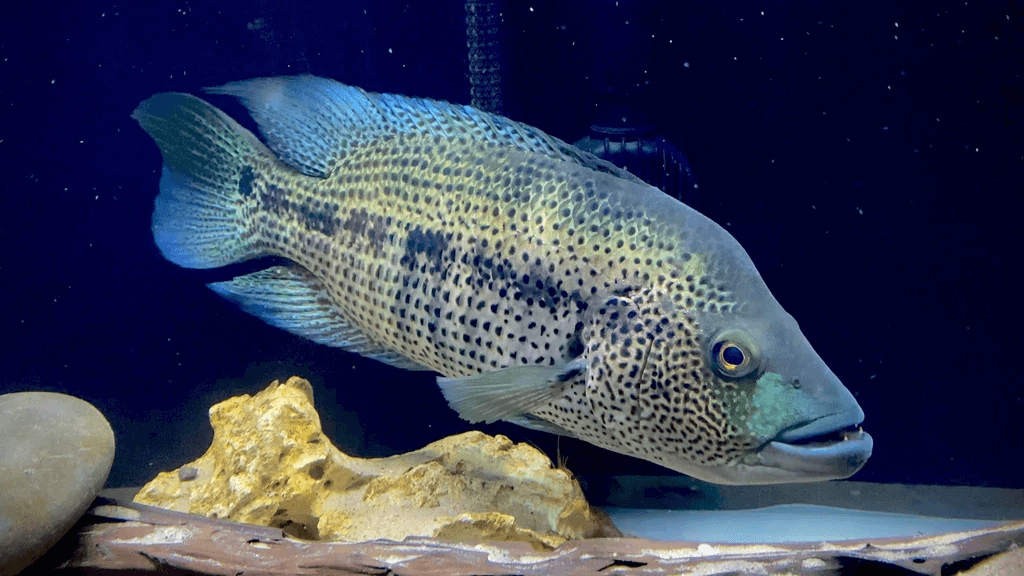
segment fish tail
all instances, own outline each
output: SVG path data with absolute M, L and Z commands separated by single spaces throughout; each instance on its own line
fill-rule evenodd
M 157 246 L 167 259 L 181 266 L 191 268 L 213 268 L 261 256 L 262 252 L 247 217 L 256 202 L 252 187 L 256 172 L 255 160 L 270 153 L 255 136 L 217 108 L 202 100 L 186 94 L 167 93 L 154 96 L 141 103 L 132 115 L 159 146 L 164 160 L 163 172 L 153 214 L 152 229 Z

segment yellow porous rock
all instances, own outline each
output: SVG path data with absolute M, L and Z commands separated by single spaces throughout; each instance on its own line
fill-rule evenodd
M 463 542 L 486 541 L 526 541 L 538 549 L 550 549 L 572 539 L 621 535 L 604 515 L 588 505 L 577 482 L 566 470 L 553 467 L 547 456 L 529 445 L 512 443 L 507 437 L 469 432 L 440 440 L 416 451 L 386 458 L 360 459 L 343 454 L 323 434 L 308 381 L 294 376 L 284 383 L 276 382 L 254 396 L 234 397 L 212 407 L 209 414 L 215 437 L 205 456 L 175 471 L 160 474 L 137 494 L 135 502 L 210 517 L 281 528 L 290 535 L 307 539 L 357 541 L 427 536 Z

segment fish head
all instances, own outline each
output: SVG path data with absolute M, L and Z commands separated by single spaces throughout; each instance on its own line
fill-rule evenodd
M 702 480 L 723 484 L 763 484 L 819 481 L 849 477 L 862 467 L 871 453 L 872 438 L 858 427 L 865 415 L 855 399 L 809 344 L 794 319 L 772 300 L 767 307 L 744 306 L 728 312 L 693 311 L 674 305 L 671 293 L 647 288 L 609 299 L 599 311 L 605 319 L 588 346 L 588 373 L 585 394 L 607 437 L 619 439 L 613 449 L 647 459 Z
M 619 291 L 595 310 L 587 348 L 589 368 L 585 394 L 607 437 L 619 440 L 613 449 L 649 460 L 699 479 L 720 484 L 764 484 L 819 481 L 847 478 L 861 468 L 871 454 L 872 438 L 858 427 L 865 417 L 857 401 L 811 346 L 794 319 L 772 296 L 745 252 L 729 234 L 711 223 L 700 234 L 702 244 L 689 245 L 685 258 L 669 272 L 657 275 L 665 281 Z
M 697 343 L 702 357 L 703 377 L 729 425 L 718 441 L 733 445 L 736 454 L 727 462 L 707 467 L 702 473 L 709 480 L 721 483 L 751 484 L 816 481 L 847 478 L 861 468 L 871 454 L 872 438 L 860 429 L 865 414 L 853 396 L 815 351 L 793 318 L 772 299 L 763 306 L 753 306 L 732 314 L 697 313 Z

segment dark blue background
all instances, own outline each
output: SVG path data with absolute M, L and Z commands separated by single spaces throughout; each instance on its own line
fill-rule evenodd
M 724 225 L 744 245 L 774 293 L 865 409 L 876 453 L 856 480 L 1024 487 L 1021 383 L 1020 196 L 1024 187 L 1020 15 L 1008 2 L 930 2 L 911 9 L 893 3 L 751 2 L 579 2 L 522 2 L 505 8 L 507 114 L 572 142 L 586 134 L 602 78 L 609 67 L 644 85 L 629 94 L 688 156 L 700 181 L 700 209 Z M 465 15 L 462 2 L 388 1 L 283 5 L 275 2 L 17 3 L 7 6 L 0 27 L 0 100 L 2 348 L 1 392 L 39 388 L 73 393 L 94 402 L 111 420 L 119 445 L 110 485 L 137 485 L 204 452 L 211 436 L 205 413 L 211 402 L 261 389 L 273 378 L 299 374 L 313 380 L 325 427 L 341 449 L 366 457 L 404 451 L 470 427 L 447 408 L 429 375 L 405 372 L 290 336 L 236 310 L 202 286 L 218 273 L 179 269 L 160 258 L 148 228 L 161 165 L 158 150 L 129 116 L 138 102 L 159 91 L 188 91 L 255 76 L 313 73 L 378 90 L 468 103 Z M 663 474 L 664 469 L 564 439 L 558 447 L 578 474 Z M 555 437 L 497 424 L 483 429 L 535 443 L 555 455 Z M 613 27 L 598 26 L 602 13 L 630 9 Z

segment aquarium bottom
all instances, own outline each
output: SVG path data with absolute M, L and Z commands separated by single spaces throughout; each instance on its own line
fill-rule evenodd
M 703 511 L 611 509 L 612 516 L 632 538 L 601 538 L 571 541 L 551 550 L 538 550 L 525 542 L 462 542 L 415 536 L 400 541 L 320 542 L 290 538 L 281 529 L 248 525 L 139 505 L 126 498 L 130 491 L 106 491 L 73 531 L 23 575 L 49 574 L 56 570 L 96 575 L 158 572 L 164 574 L 386 574 L 456 576 L 474 574 L 577 575 L 686 573 L 748 575 L 814 574 L 819 575 L 881 574 L 990 575 L 1024 574 L 1024 522 L 999 522 L 988 520 L 953 520 L 896 518 L 905 515 L 788 504 L 777 505 L 765 510 Z M 855 527 L 875 536 L 851 538 Z M 918 533 L 892 537 L 907 530 Z M 658 528 L 647 537 L 643 531 Z

